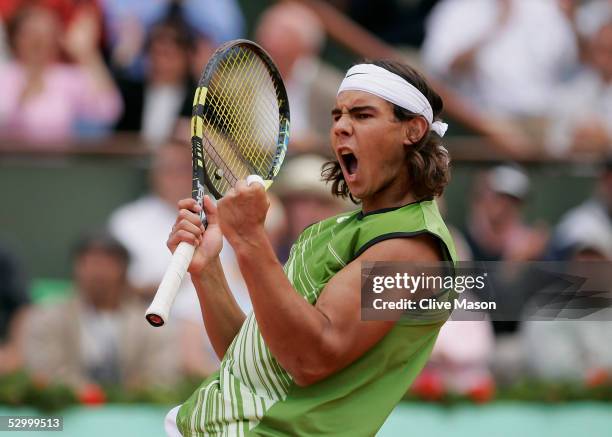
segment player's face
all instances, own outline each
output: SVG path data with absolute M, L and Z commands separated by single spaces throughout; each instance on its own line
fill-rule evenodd
M 406 133 L 407 123 L 399 121 L 394 117 L 392 104 L 370 93 L 350 90 L 341 92 L 336 99 L 336 105 L 332 112 L 331 145 L 340 164 L 351 194 L 362 201 L 364 211 L 405 204 L 411 201 L 408 186 L 408 177 L 405 159 L 405 149 L 408 145 Z

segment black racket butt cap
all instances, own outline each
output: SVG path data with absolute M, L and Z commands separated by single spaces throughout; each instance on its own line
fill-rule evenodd
M 147 320 L 152 326 L 156 327 L 160 327 L 164 325 L 164 320 L 159 315 L 155 314 L 149 314 L 145 316 Z

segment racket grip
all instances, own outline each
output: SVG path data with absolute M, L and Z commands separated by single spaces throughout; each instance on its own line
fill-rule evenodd
M 153 326 L 158 327 L 164 325 L 168 319 L 169 313 L 180 287 L 182 280 L 193 257 L 195 250 L 194 246 L 185 242 L 180 242 L 173 255 L 170 263 L 164 275 L 160 285 L 151 304 L 146 312 L 146 320 Z

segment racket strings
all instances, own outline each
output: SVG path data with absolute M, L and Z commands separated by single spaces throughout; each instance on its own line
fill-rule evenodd
M 253 141 L 261 143 L 264 139 L 259 134 L 260 131 L 253 126 L 254 118 L 252 117 L 248 117 L 243 120 L 243 123 L 235 124 L 238 128 L 235 134 L 236 143 L 240 145 L 249 141 L 249 134 L 254 135 Z M 254 92 L 248 93 L 244 91 L 245 85 L 248 81 L 240 81 L 243 86 L 234 88 L 235 91 L 232 97 L 235 99 L 240 99 L 241 94 L 246 100 L 241 103 L 243 107 L 255 107 L 254 102 L 258 94 Z M 260 82 L 266 72 L 261 68 L 255 69 L 253 68 L 256 57 L 252 56 L 250 60 L 250 64 L 245 67 L 246 71 L 255 70 L 254 74 L 258 74 L 262 77 L 255 77 L 253 80 L 254 84 Z M 249 147 L 247 153 L 247 158 L 255 158 L 255 156 L 249 156 L 248 152 L 255 150 L 262 150 L 256 147 Z M 253 159 L 255 167 L 259 167 L 261 164 L 261 160 Z
M 232 146 L 231 127 L 236 122 L 233 120 L 234 114 L 224 98 L 220 98 L 214 91 L 218 88 L 217 81 L 212 81 L 209 90 L 208 103 L 208 113 L 206 114 L 207 126 L 205 133 L 209 157 L 207 169 L 208 174 L 219 175 L 217 168 L 224 170 L 223 177 L 215 181 L 219 186 L 221 192 L 226 192 L 233 184 L 238 177 L 243 177 L 250 172 L 247 164 L 240 155 L 240 151 Z M 235 170 L 228 173 L 224 173 L 230 168 Z M 227 98 L 233 98 L 230 94 Z M 233 86 L 233 82 L 228 85 Z M 234 174 L 235 171 L 238 175 Z
M 211 164 L 212 169 L 214 163 L 218 167 L 224 170 L 223 175 L 227 183 L 223 184 L 221 191 L 224 192 L 234 185 L 237 179 L 244 178 L 249 174 L 255 172 L 248 162 L 242 155 L 231 136 L 224 133 L 225 129 L 209 132 L 208 136 L 210 140 L 209 145 Z M 217 118 L 233 121 L 230 118 L 231 112 L 229 108 L 224 105 L 223 104 L 216 115 Z M 210 144 L 211 142 L 215 145 Z
M 250 51 L 237 47 L 230 51 L 227 57 L 221 61 L 208 87 L 206 119 L 205 128 L 205 135 L 210 144 L 205 140 L 205 149 L 209 157 L 206 164 L 208 174 L 217 174 L 215 167 L 222 169 L 224 183 L 220 180 L 211 182 L 218 186 L 220 192 L 226 192 L 238 179 L 246 177 L 250 172 L 266 177 L 272 167 L 276 151 L 279 132 L 279 113 L 278 106 L 279 92 L 271 78 L 266 64 L 256 55 Z
M 213 174 L 218 170 L 216 169 L 221 169 L 225 178 L 230 180 L 229 181 L 232 186 L 237 182 L 238 178 L 231 169 L 221 156 L 215 149 L 209 141 L 205 137 L 203 144 L 204 151 L 208 154 L 211 160 L 207 169 L 208 174 Z
M 237 84 L 236 81 L 230 82 L 229 88 L 232 92 L 231 96 L 232 102 L 240 102 L 242 108 L 252 108 L 260 110 L 259 114 L 267 115 L 268 119 L 263 125 L 274 126 L 277 124 L 277 119 L 272 116 L 268 108 L 261 108 L 261 104 L 257 104 L 255 100 L 259 96 L 271 95 L 269 91 L 264 93 L 253 89 L 257 84 L 261 84 L 268 74 L 264 65 L 253 65 L 256 60 L 258 64 L 262 64 L 260 60 L 255 56 L 251 55 L 249 64 L 243 67 L 243 70 L 239 70 L 240 65 L 235 65 L 242 60 L 235 56 L 233 64 L 226 64 L 225 67 L 231 71 L 253 72 L 249 80 L 241 75 L 235 75 L 235 79 L 240 79 Z M 241 151 L 248 160 L 249 158 L 259 171 L 267 156 L 263 153 L 266 149 L 261 146 L 269 142 L 263 136 L 265 129 L 261 129 L 263 123 L 258 123 L 260 128 L 258 129 L 254 126 L 256 118 L 252 114 L 244 118 L 241 123 L 234 123 L 233 126 L 237 128 L 233 133 L 237 144 L 241 146 Z M 276 105 L 275 100 L 270 104 Z M 256 144 L 247 144 L 251 142 Z

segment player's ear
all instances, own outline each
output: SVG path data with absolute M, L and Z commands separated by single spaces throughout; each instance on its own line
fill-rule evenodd
M 416 116 L 404 122 L 404 145 L 411 145 L 416 143 L 420 141 L 425 135 L 429 127 L 428 123 L 425 118 L 420 116 Z

